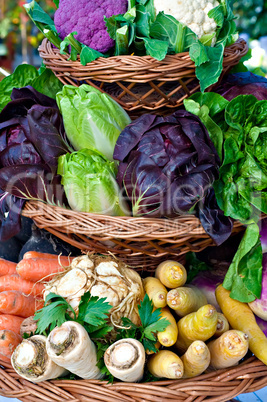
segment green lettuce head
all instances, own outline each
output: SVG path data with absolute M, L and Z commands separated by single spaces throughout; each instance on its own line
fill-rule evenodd
M 70 206 L 73 210 L 114 216 L 120 216 L 128 214 L 128 206 L 120 195 L 120 190 L 116 180 L 116 175 L 117 171 L 114 162 L 111 162 L 101 154 L 99 152 L 87 149 L 83 149 L 76 152 L 66 154 L 59 157 L 58 172 L 62 177 L 61 182 L 63 186 Z
M 70 85 L 65 85 L 62 91 L 58 93 L 56 98 L 58 106 L 62 114 L 66 133 L 69 140 L 75 149 L 78 150 L 85 148 L 96 150 L 100 152 L 112 161 L 115 144 L 119 135 L 124 128 L 132 121 L 123 108 L 108 95 L 89 85 L 84 84 L 79 87 L 75 87 Z

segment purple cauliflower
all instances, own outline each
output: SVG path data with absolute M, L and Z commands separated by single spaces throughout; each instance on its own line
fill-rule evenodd
M 59 8 L 56 10 L 54 18 L 55 25 L 61 39 L 63 39 L 69 34 L 76 31 L 77 32 L 76 39 L 82 43 L 100 52 L 105 53 L 114 46 L 114 42 L 110 37 L 107 31 L 104 20 L 104 16 L 109 17 L 118 14 L 123 14 L 127 11 L 128 5 L 128 0 L 80 0 L 75 5 L 73 0 L 61 0 L 59 4 Z

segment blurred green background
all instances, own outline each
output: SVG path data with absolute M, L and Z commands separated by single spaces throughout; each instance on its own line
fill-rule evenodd
M 0 0 L 0 79 L 2 71 L 12 72 L 17 65 L 23 63 L 28 63 L 39 67 L 41 61 L 38 54 L 38 46 L 42 39 L 42 35 L 29 19 L 24 11 L 23 4 L 29 0 Z M 267 75 L 267 0 L 231 0 L 232 7 L 237 18 L 236 21 L 239 33 L 250 44 L 252 58 L 244 63 L 249 70 L 262 75 Z M 55 6 L 52 0 L 39 0 L 39 4 L 53 17 Z

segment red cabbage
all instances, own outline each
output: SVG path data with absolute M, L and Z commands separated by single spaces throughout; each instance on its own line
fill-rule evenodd
M 13 89 L 10 102 L 6 105 L 0 114 L 0 209 L 0 219 L 1 223 L 0 230 L 0 241 L 4 241 L 20 231 L 20 213 L 26 199 L 38 199 L 46 201 L 62 203 L 66 200 L 63 189 L 56 175 L 57 161 L 59 156 L 68 152 L 70 148 L 66 141 L 63 121 L 58 109 L 56 101 L 40 93 L 30 86 L 18 89 Z
M 259 76 L 250 72 L 241 72 L 243 73 L 228 74 L 223 80 L 216 90 L 216 92 L 223 96 L 226 99 L 230 101 L 234 98 L 239 95 L 251 94 L 255 96 L 259 100 L 267 100 L 267 80 L 265 77 Z
M 232 224 L 228 217 L 224 217 L 217 204 L 213 193 L 208 191 L 218 177 L 218 170 L 220 161 L 214 146 L 209 137 L 207 130 L 198 117 L 184 110 L 175 111 L 171 116 L 160 116 L 145 114 L 127 126 L 121 133 L 116 144 L 113 157 L 120 162 L 118 172 L 117 180 L 131 202 L 133 216 L 172 217 L 195 210 L 202 222 L 204 228 L 213 238 L 217 244 L 221 244 L 231 234 Z M 204 200 L 209 193 L 209 200 Z M 201 212 L 197 206 L 201 204 Z

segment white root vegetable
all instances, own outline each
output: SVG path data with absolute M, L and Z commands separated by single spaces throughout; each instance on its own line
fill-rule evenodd
M 21 344 L 18 345 L 14 351 L 11 358 L 11 362 L 14 369 L 20 376 L 32 382 L 36 383 L 66 375 L 69 372 L 64 368 L 59 366 L 50 359 L 46 351 L 46 337 L 42 335 L 35 335 L 27 339 L 24 339 Z
M 81 324 L 72 321 L 68 321 L 51 331 L 47 339 L 46 347 L 48 356 L 57 364 L 84 379 L 99 379 L 103 377 L 98 367 L 96 366 L 97 360 L 96 348 L 94 344 L 91 340 L 87 332 Z
M 137 340 L 130 338 L 126 338 L 128 339 L 123 339 L 116 342 L 107 349 L 104 355 L 104 361 L 106 366 L 112 375 L 122 381 L 127 382 L 137 382 L 141 380 L 143 376 L 144 372 L 144 368 L 146 355 L 145 354 L 145 350 L 141 342 Z
M 140 275 L 135 271 L 129 268 L 122 262 L 114 258 L 94 255 L 84 255 L 79 257 L 74 258 L 69 269 L 55 277 L 45 285 L 45 290 L 44 297 L 51 292 L 63 296 L 78 314 L 78 306 L 82 295 L 86 292 L 90 291 L 91 295 L 101 298 L 106 298 L 106 301 L 111 304 L 110 316 L 110 320 L 114 326 L 121 326 L 121 317 L 128 317 L 134 324 L 139 325 L 141 324 L 137 306 L 144 297 L 144 291 Z

